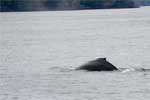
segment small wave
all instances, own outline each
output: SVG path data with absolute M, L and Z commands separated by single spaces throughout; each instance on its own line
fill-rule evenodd
M 123 72 L 121 73 L 134 72 L 150 72 L 150 69 L 140 68 L 119 68 L 119 71 Z
M 62 67 L 56 66 L 53 67 L 49 68 L 49 70 L 57 71 L 62 72 L 70 72 L 74 70 L 75 69 Z
M 124 73 L 133 72 L 150 72 L 150 69 L 142 68 L 118 68 L 118 72 Z M 52 71 L 53 69 L 53 71 L 64 72 L 70 72 L 75 71 L 75 69 L 71 67 L 67 68 L 69 67 L 63 67 L 55 66 L 48 69 Z

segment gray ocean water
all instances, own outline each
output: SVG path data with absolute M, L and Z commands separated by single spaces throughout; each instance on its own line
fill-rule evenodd
M 128 9 L 120 9 L 98 10 L 68 11 L 57 11 L 35 12 L 22 12 L 0 13 L 0 100 L 150 100 L 150 72 L 134 71 L 135 68 L 143 68 L 150 69 L 150 12 L 150 7 L 140 7 L 142 8 Z M 74 69 L 87 61 L 95 59 L 100 57 L 107 57 L 107 60 L 119 68 L 126 68 L 130 71 L 117 72 L 119 71 L 111 72 L 97 72 L 75 71 Z

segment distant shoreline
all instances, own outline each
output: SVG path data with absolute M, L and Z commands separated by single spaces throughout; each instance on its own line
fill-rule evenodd
M 129 8 L 138 8 L 141 6 L 132 0 L 100 0 L 71 0 L 73 1 L 67 0 L 42 0 L 31 0 L 33 1 L 27 0 L 3 0 L 5 1 L 1 1 L 0 10 L 0 12 L 24 12 L 29 11 L 27 12 L 34 11 L 59 11 L 70 10 L 68 11 L 75 10 L 80 10 L 97 9 L 112 9 Z
M 139 8 L 141 7 L 137 7 L 133 8 L 100 8 L 102 9 L 99 8 L 95 9 L 97 8 L 93 9 L 67 9 L 63 10 L 65 9 L 59 10 L 24 10 L 10 11 L 0 11 L 1 13 L 10 12 L 36 12 L 41 11 L 39 12 L 50 11 L 77 11 L 81 10 L 79 11 L 90 10 L 105 10 L 109 9 L 107 10 L 111 9 L 115 9 L 113 10 L 117 9 L 115 10 L 120 9 L 132 9 Z

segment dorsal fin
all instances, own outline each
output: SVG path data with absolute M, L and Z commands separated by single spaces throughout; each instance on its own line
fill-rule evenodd
M 97 61 L 106 61 L 106 58 L 99 58 L 97 59 L 95 60 Z

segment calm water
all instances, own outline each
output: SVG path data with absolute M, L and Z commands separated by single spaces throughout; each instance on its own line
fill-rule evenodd
M 145 68 L 150 69 L 150 53 L 149 55 L 150 47 L 150 7 L 144 7 L 135 9 L 103 10 L 95 10 L 73 11 L 33 12 L 0 13 L 0 100 L 150 100 L 150 72 L 129 71 L 123 72 L 96 72 L 74 71 L 75 68 L 87 61 L 100 57 L 107 57 L 107 60 L 120 68 L 127 68 L 131 69 L 136 68 Z

